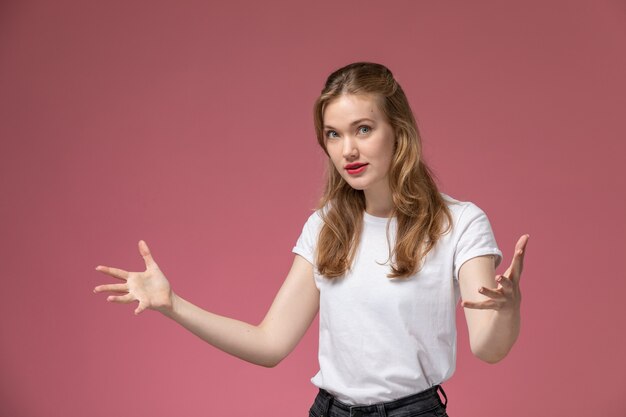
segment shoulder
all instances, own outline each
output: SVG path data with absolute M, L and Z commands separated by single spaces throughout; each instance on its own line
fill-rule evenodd
M 327 213 L 329 206 L 327 205 L 322 208 L 316 209 L 311 213 L 307 219 L 304 227 L 310 230 L 317 230 L 322 226 L 324 222 L 323 217 L 323 213 Z
M 461 223 L 466 223 L 470 222 L 478 217 L 486 217 L 486 213 L 477 205 L 470 201 L 462 201 L 455 198 L 440 191 L 440 193 L 452 215 L 454 225 L 457 225 Z

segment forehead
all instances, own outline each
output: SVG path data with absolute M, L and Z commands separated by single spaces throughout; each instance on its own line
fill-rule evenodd
M 337 127 L 350 125 L 351 121 L 367 118 L 377 121 L 385 120 L 380 110 L 377 96 L 366 94 L 343 94 L 327 103 L 323 115 L 324 125 Z

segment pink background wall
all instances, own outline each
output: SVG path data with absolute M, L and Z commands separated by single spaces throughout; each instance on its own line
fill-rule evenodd
M 57 416 L 305 416 L 317 390 L 308 380 L 317 372 L 317 320 L 292 355 L 274 369 L 260 368 L 222 353 L 153 310 L 134 316 L 135 305 L 107 304 L 105 295 L 91 293 L 95 285 L 112 282 L 93 269 L 98 263 L 133 270 L 144 269 L 136 241 L 144 238 L 178 294 L 210 311 L 254 323 L 261 321 L 292 262 L 292 247 L 321 190 L 324 159 L 315 142 L 310 109 L 328 73 L 354 60 L 372 60 L 388 65 L 407 92 L 423 135 L 427 159 L 437 174 L 443 192 L 474 202 L 488 213 L 505 259 L 498 272 L 508 267 L 515 241 L 524 233 L 531 233 L 522 285 L 523 333 L 507 359 L 496 365 L 484 364 L 470 354 L 464 315 L 460 310 L 457 373 L 445 384 L 451 416 L 626 416 L 626 334 L 623 303 L 626 281 L 621 263 L 626 253 L 625 111 L 626 107 L 626 2 L 617 0 L 557 1 L 408 1 L 388 3 L 356 1 L 272 2 L 62 1 L 4 1 L 0 6 L 0 271 L 3 286 L 0 307 L 0 415 L 16 417 Z

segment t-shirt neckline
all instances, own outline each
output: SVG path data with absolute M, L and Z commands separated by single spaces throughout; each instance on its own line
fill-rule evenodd
M 395 219 L 395 215 L 394 217 L 382 217 L 374 216 L 368 213 L 364 210 L 363 212 L 364 220 L 369 223 L 381 224 L 385 224 L 391 219 Z

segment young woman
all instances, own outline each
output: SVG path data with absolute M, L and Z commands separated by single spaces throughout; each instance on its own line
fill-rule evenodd
M 329 159 L 327 186 L 316 211 L 309 217 L 295 246 L 293 265 L 263 321 L 257 326 L 204 311 L 174 293 L 143 240 L 138 243 L 147 268 L 144 272 L 132 272 L 100 265 L 95 269 L 124 282 L 97 286 L 93 292 L 112 291 L 107 300 L 122 303 L 139 302 L 135 315 L 148 308 L 160 311 L 215 347 L 244 360 L 273 368 L 292 351 L 320 310 L 319 371 L 311 380 L 320 390 L 310 410 L 310 416 L 444 416 L 447 399 L 441 385 L 454 373 L 456 356 L 455 307 L 462 297 L 473 354 L 492 364 L 507 356 L 519 333 L 521 296 L 519 286 L 528 234 L 518 240 L 511 266 L 494 280 L 495 269 L 503 259 L 485 212 L 471 202 L 461 202 L 439 191 L 422 156 L 419 131 L 404 92 L 386 66 L 359 61 L 331 73 L 313 109 L 317 140 Z

